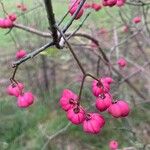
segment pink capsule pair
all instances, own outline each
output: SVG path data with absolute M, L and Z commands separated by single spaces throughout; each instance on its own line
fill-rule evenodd
M 12 28 L 13 27 L 13 23 L 17 18 L 16 14 L 12 13 L 13 14 L 10 14 L 6 17 L 8 18 L 0 18 L 0 28 Z
M 110 91 L 110 85 L 113 81 L 114 80 L 110 77 L 103 77 L 105 78 L 100 78 L 99 81 L 95 80 L 93 81 L 92 86 L 92 91 L 93 95 L 97 97 L 102 94 L 107 93 Z
M 129 112 L 130 112 L 130 108 L 128 103 L 126 101 L 122 100 L 118 100 L 118 101 L 110 105 L 110 107 L 108 109 L 108 113 L 112 115 L 113 117 L 117 118 L 121 117 L 125 117 L 128 116 Z
M 25 93 L 23 92 L 24 86 L 22 83 L 16 83 L 9 85 L 7 88 L 7 92 L 9 95 L 17 97 L 17 106 L 21 108 L 26 108 L 28 107 L 34 102 L 35 98 L 35 96 L 31 93 L 33 92 L 25 92 Z
M 25 50 L 21 49 L 17 51 L 16 54 L 16 59 L 20 59 L 23 58 L 27 55 L 27 52 Z
M 63 110 L 65 110 L 67 115 L 68 121 L 69 119 L 72 123 L 77 125 L 82 123 L 85 117 L 85 112 L 83 108 L 77 104 L 78 102 L 78 96 L 70 90 L 69 89 L 65 89 L 63 92 L 59 102 Z
M 23 88 L 24 90 L 24 85 L 21 83 L 16 83 L 18 84 L 15 83 L 10 85 L 7 87 L 7 93 L 12 96 L 18 97 L 22 92 Z
M 83 128 L 83 131 L 87 133 L 96 134 L 98 134 L 101 130 L 104 125 L 105 125 L 105 121 L 102 115 L 101 115 L 97 113 L 90 113 L 86 114 L 84 109 L 80 106 L 75 106 L 77 107 L 72 108 L 67 111 L 67 116 L 68 120 L 70 120 L 73 124 L 77 125 L 82 124 Z
M 90 113 L 86 114 L 84 109 L 80 106 L 78 106 L 73 108 L 72 108 L 67 111 L 67 116 L 68 120 L 70 120 L 73 124 L 77 125 L 82 124 L 83 128 L 83 131 L 87 133 L 96 134 L 98 134 L 101 130 L 104 125 L 105 125 L 105 121 L 102 115 L 101 115 L 97 113 Z

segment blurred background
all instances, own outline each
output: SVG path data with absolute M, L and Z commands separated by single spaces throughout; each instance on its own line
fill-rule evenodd
M 7 95 L 6 88 L 10 83 L 9 79 L 12 75 L 13 71 L 11 67 L 13 61 L 15 61 L 15 53 L 20 49 L 25 49 L 29 53 L 47 43 L 50 39 L 35 35 L 14 27 L 12 31 L 0 29 L 0 67 L 1 65 L 0 77 L 0 150 L 108 150 L 108 142 L 113 139 L 118 141 L 119 145 L 119 149 L 134 150 L 150 150 L 150 98 L 150 67 L 148 63 L 150 59 L 150 36 L 148 31 L 150 22 L 149 11 L 149 5 L 144 7 L 125 4 L 123 7 L 106 7 L 97 12 L 92 10 L 90 15 L 85 22 L 82 27 L 78 32 L 89 34 L 98 40 L 102 49 L 109 58 L 116 69 L 122 74 L 129 79 L 132 84 L 145 96 L 144 100 L 124 82 L 124 80 L 115 73 L 109 70 L 103 62 L 96 56 L 94 52 L 96 48 L 90 41 L 80 37 L 73 37 L 70 41 L 76 53 L 86 70 L 96 76 L 112 76 L 115 81 L 111 88 L 114 96 L 119 99 L 124 99 L 129 102 L 132 109 L 129 117 L 121 119 L 114 119 L 105 112 L 103 113 L 106 119 L 106 125 L 100 134 L 96 135 L 92 135 L 84 133 L 81 126 L 77 126 L 70 124 L 66 118 L 66 114 L 62 111 L 59 105 L 59 99 L 63 89 L 68 88 L 78 93 L 82 78 L 82 74 L 68 49 L 58 50 L 54 47 L 49 48 L 35 57 L 20 65 L 16 77 L 17 80 L 25 83 L 26 90 L 31 91 L 36 95 L 36 101 L 29 109 L 21 109 L 16 106 L 16 99 Z M 16 22 L 39 30 L 45 32 L 49 32 L 46 11 L 42 0 L 33 1 L 29 0 L 1 0 L 8 13 L 16 13 L 18 17 Z M 91 86 L 92 80 L 87 78 L 82 97 L 83 105 L 90 109 L 88 111 L 97 111 L 93 105 L 95 99 L 91 92 Z M 59 21 L 68 9 L 68 0 L 53 0 L 53 3 L 56 20 Z M 128 63 L 125 69 L 120 70 L 116 62 L 121 57 L 125 57 Z M 69 33 L 75 30 L 81 23 L 84 17 L 81 17 L 81 19 L 74 22 L 68 32 Z M 132 23 L 132 19 L 137 16 L 141 16 L 142 22 L 136 25 Z M 22 11 L 16 7 L 22 2 L 26 7 L 26 11 Z M 63 27 L 71 18 L 69 14 L 60 27 Z M 0 6 L 0 17 L 5 17 L 1 4 Z M 130 30 L 126 32 L 125 29 L 126 27 L 125 22 L 129 26 Z M 139 2 L 131 0 L 130 2 Z M 95 3 L 100 1 L 94 0 Z M 150 2 L 146 0 L 142 2 Z M 147 10 L 146 17 L 144 15 Z M 122 15 L 125 21 L 123 22 Z M 86 13 L 90 11 L 88 9 Z

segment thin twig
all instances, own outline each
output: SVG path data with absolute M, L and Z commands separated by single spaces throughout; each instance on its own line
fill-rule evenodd
M 55 45 L 53 44 L 55 43 L 51 42 L 49 43 L 48 43 L 41 47 L 28 54 L 27 56 L 15 62 L 14 62 L 12 67 L 15 67 L 21 64 L 31 58 L 35 57 L 35 56 L 49 47 Z

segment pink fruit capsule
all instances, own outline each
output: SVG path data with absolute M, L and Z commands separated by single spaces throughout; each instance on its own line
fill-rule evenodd
M 120 60 L 117 61 L 117 65 L 118 64 L 120 68 L 125 68 L 123 67 L 127 66 L 127 60 L 126 62 L 125 58 L 122 57 L 118 59 Z
M 8 17 L 12 22 L 16 20 L 17 18 L 17 16 L 14 12 L 13 14 L 9 14 Z
M 84 132 L 89 133 L 96 134 L 100 132 L 102 127 L 104 126 L 105 122 L 105 121 L 102 115 L 101 115 L 97 113 L 88 113 L 86 116 L 86 118 L 83 122 L 83 128 Z
M 113 140 L 109 142 L 109 150 L 117 150 L 118 148 L 118 142 L 114 140 Z
M 78 96 L 70 90 L 69 89 L 65 89 L 63 92 L 59 102 L 63 110 L 67 111 L 75 106 L 77 103 Z
M 128 116 L 128 115 L 130 111 L 129 104 L 126 102 L 122 100 L 118 100 L 117 102 L 113 104 L 108 108 L 108 112 L 114 117 L 118 118 L 119 117 L 124 117 Z
M 89 3 L 85 3 L 83 7 L 86 9 L 91 8 L 91 5 Z
M 19 84 L 12 84 L 7 87 L 7 92 L 9 95 L 18 97 L 22 92 L 23 88 L 24 90 L 24 85 L 21 83 L 17 83 Z
M 108 113 L 112 115 L 113 117 L 117 118 L 121 117 L 122 113 L 121 108 L 120 110 L 119 104 L 118 106 L 116 102 L 115 104 L 110 105 L 110 107 L 108 109 Z
M 22 50 L 18 50 L 16 53 L 16 59 L 20 59 L 25 57 L 27 54 L 27 52 L 25 50 L 21 49 Z
M 133 18 L 132 22 L 136 24 L 141 22 L 141 18 L 142 17 L 138 16 L 134 18 Z
M 107 0 L 107 5 L 111 7 L 115 5 L 116 5 L 117 1 L 118 0 Z
M 103 7 L 101 5 L 96 3 L 92 3 L 91 7 L 96 11 L 98 11 Z
M 116 6 L 117 5 L 119 7 L 123 6 L 125 4 L 125 0 L 117 0 Z
M 107 94 L 103 94 L 103 95 L 98 97 L 96 100 L 96 107 L 100 112 L 101 110 L 101 112 L 106 110 L 112 103 L 112 98 L 110 94 L 106 93 Z
M 106 93 L 110 91 L 110 85 L 105 82 L 101 82 L 101 78 L 99 83 L 97 80 L 95 80 L 93 81 L 92 86 L 92 91 L 93 95 L 97 97 L 101 94 Z
M 103 6 L 108 6 L 108 5 L 107 1 L 109 0 L 103 0 L 102 1 Z
M 119 105 L 121 109 L 122 113 L 121 112 L 121 117 L 125 117 L 128 116 L 128 115 L 130 111 L 129 105 L 126 101 L 122 100 L 118 100 L 117 105 Z
M 20 95 L 19 96 L 17 102 L 17 106 L 21 108 L 26 108 L 30 106 L 32 103 L 33 105 L 33 103 L 35 99 L 34 94 L 33 96 L 32 92 L 25 92 L 24 94 Z
M 70 120 L 72 123 L 77 125 L 82 123 L 84 121 L 85 117 L 85 113 L 82 107 L 78 106 L 77 106 L 75 107 L 74 107 L 68 110 L 67 112 L 67 116 L 68 120 Z
M 114 80 L 110 77 L 103 77 L 102 79 L 101 77 L 101 82 L 107 82 L 105 83 L 110 84 L 114 82 Z
M 70 16 L 74 15 L 74 14 L 78 8 L 78 5 L 76 5 L 72 7 L 71 5 L 69 8 L 69 13 L 72 15 Z M 80 18 L 83 14 L 84 13 L 84 9 L 82 7 L 78 13 L 75 18 L 76 20 Z

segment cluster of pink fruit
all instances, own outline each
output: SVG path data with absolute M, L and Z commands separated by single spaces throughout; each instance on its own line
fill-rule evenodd
M 33 103 L 35 99 L 35 96 L 31 93 L 33 92 L 23 92 L 24 88 L 24 85 L 21 83 L 13 83 L 7 87 L 7 93 L 12 96 L 15 96 L 17 99 L 17 106 L 21 108 L 26 108 L 33 104 Z
M 71 91 L 67 89 L 65 89 L 62 94 L 60 100 L 60 104 L 63 110 L 65 110 L 67 115 L 68 120 L 72 122 L 73 124 L 77 125 L 82 124 L 84 132 L 96 134 L 100 132 L 102 128 L 105 124 L 105 120 L 103 116 L 101 114 L 93 112 L 89 113 L 86 112 L 85 108 L 83 108 L 80 104 L 79 98 L 76 94 Z M 110 93 L 110 85 L 113 81 L 114 80 L 110 77 L 103 77 L 105 78 L 101 78 L 98 80 L 94 80 L 92 86 L 92 92 L 93 94 L 96 98 L 96 108 L 101 112 L 108 110 L 108 111 L 112 116 L 116 118 L 120 117 L 124 117 L 128 115 L 130 111 L 130 109 L 128 103 L 122 100 L 119 100 L 114 102 Z
M 83 14 L 84 13 L 84 9 L 88 9 L 90 8 L 96 10 L 94 11 L 99 11 L 102 7 L 102 5 L 105 6 L 109 6 L 111 7 L 115 5 L 120 7 L 124 5 L 125 4 L 125 0 L 102 0 L 102 4 L 99 3 L 93 3 L 95 2 L 89 3 L 88 2 L 84 4 L 82 8 L 80 10 L 75 19 L 79 19 Z M 81 1 L 82 0 L 71 0 L 69 6 L 69 12 L 71 15 L 71 16 L 75 13 L 78 8 Z
M 16 14 L 11 14 L 9 15 L 5 18 L 0 18 L 0 28 L 12 28 L 13 27 L 13 23 L 17 18 Z

